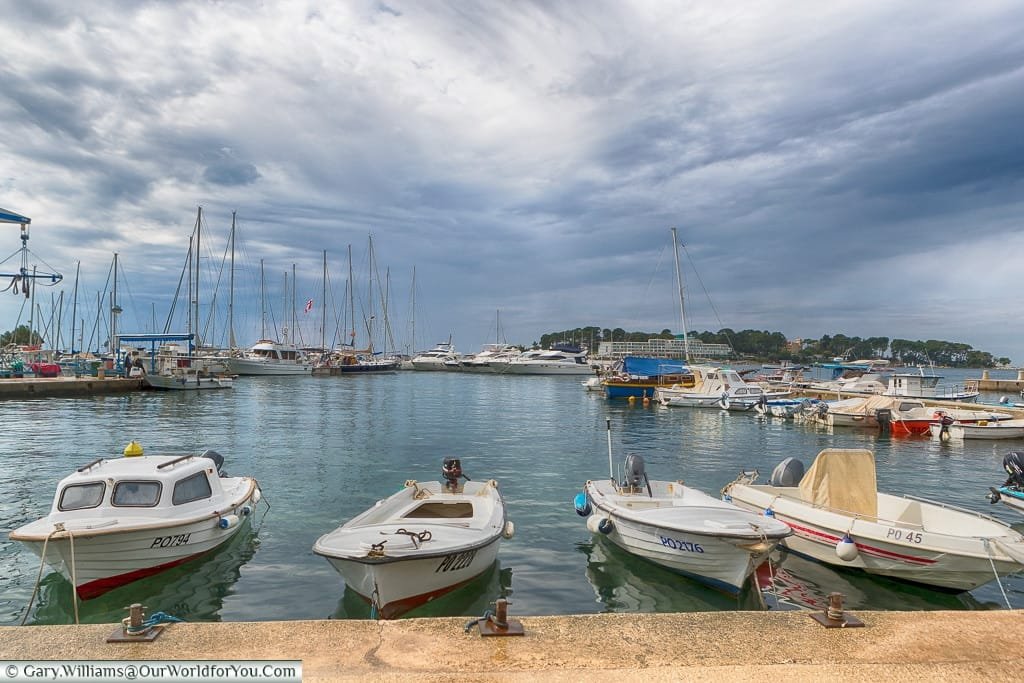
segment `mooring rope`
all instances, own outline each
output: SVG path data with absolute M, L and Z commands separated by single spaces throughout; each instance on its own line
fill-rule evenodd
M 73 592 L 72 595 L 74 609 L 75 623 L 77 626 L 79 623 L 78 597 L 77 590 L 77 579 L 75 553 L 74 537 L 72 532 L 69 529 L 67 532 L 70 542 L 71 565 L 72 583 Z
M 1013 609 L 996 569 L 991 552 L 988 538 L 983 538 L 982 540 L 992 569 L 998 586 L 1001 592 L 1008 609 L 1012 610 Z
M 21 621 L 21 625 L 25 625 L 39 588 L 45 563 L 46 554 L 49 541 L 53 534 L 58 532 L 58 528 L 54 528 L 47 536 L 44 540 L 43 548 L 41 553 L 40 564 L 32 594 L 24 615 Z

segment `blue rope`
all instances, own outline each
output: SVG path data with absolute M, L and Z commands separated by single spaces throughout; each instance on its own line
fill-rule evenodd
M 146 618 L 138 628 L 126 627 L 126 632 L 130 634 L 133 633 L 143 633 L 160 624 L 182 622 L 185 620 L 160 611 L 151 614 L 147 619 Z

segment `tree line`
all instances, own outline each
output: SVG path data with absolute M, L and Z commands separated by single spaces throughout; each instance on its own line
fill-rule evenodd
M 729 345 L 737 358 L 767 361 L 779 361 L 786 360 L 797 363 L 808 363 L 839 358 L 846 360 L 863 359 L 886 359 L 902 365 L 939 365 L 947 367 L 988 368 L 1011 364 L 1011 359 L 1004 357 L 994 357 L 991 353 L 975 349 L 968 344 L 939 340 L 913 340 L 883 337 L 860 337 L 841 334 L 825 335 L 818 339 L 802 339 L 799 344 L 791 343 L 783 333 L 749 329 L 736 331 L 726 327 L 717 332 L 703 331 L 690 333 L 691 340 Z M 548 348 L 552 343 L 569 342 L 584 345 L 595 351 L 601 341 L 623 341 L 644 342 L 650 339 L 665 339 L 682 338 L 666 329 L 656 333 L 640 331 L 627 332 L 621 328 L 612 329 L 591 326 L 543 334 L 535 347 Z

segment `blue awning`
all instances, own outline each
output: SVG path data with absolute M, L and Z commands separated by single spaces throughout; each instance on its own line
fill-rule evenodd
M 685 360 L 673 359 L 626 356 L 624 360 L 624 371 L 630 375 L 647 376 L 656 376 L 668 374 L 683 374 L 687 372 Z
M 30 218 L 20 215 L 2 208 L 0 208 L 0 222 L 7 223 L 28 224 L 32 221 Z

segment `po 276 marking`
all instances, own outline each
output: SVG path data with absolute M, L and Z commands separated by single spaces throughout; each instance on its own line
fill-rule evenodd
M 180 546 L 188 543 L 191 535 L 190 533 L 186 534 L 182 534 L 155 538 L 150 547 L 151 548 L 164 548 Z
M 922 543 L 923 539 L 923 534 L 920 532 L 916 532 L 894 528 L 889 528 L 886 537 L 887 539 L 900 540 L 911 543 L 918 544 Z
M 462 552 L 451 554 L 444 557 L 441 562 L 435 570 L 435 573 L 453 571 L 463 569 L 469 566 L 472 562 L 475 556 L 476 550 L 470 550 Z
M 670 548 L 687 552 L 704 553 L 704 549 L 698 544 L 662 536 L 658 536 L 659 539 L 662 545 Z

